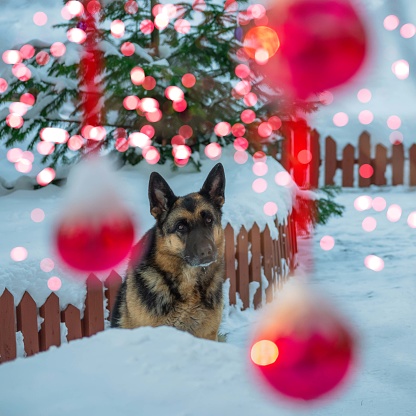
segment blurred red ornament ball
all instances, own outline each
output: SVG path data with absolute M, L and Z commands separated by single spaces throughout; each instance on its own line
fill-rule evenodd
M 367 37 L 363 22 L 355 9 L 349 0 L 286 0 L 268 11 L 269 22 L 267 26 L 276 31 L 280 44 L 280 48 L 274 56 L 270 56 L 267 64 L 260 62 L 260 68 L 272 84 L 283 87 L 287 84 L 291 85 L 294 94 L 301 98 L 306 98 L 309 94 L 320 92 L 343 84 L 356 74 L 362 65 L 366 56 L 367 46 Z
M 56 228 L 56 239 L 57 249 L 60 256 L 64 262 L 71 267 L 80 271 L 91 272 L 96 272 L 111 269 L 125 259 L 131 250 L 134 240 L 134 226 L 132 221 L 127 214 L 123 215 L 117 213 L 100 220 L 86 216 L 82 218 L 64 219 L 60 222 Z
M 327 307 L 324 302 L 307 298 L 302 294 L 286 301 L 284 298 L 281 303 L 270 310 L 268 315 L 261 323 L 257 329 L 251 351 L 251 362 L 258 374 L 274 389 L 288 398 L 300 400 L 312 400 L 320 397 L 331 391 L 343 381 L 353 364 L 355 356 L 355 340 L 348 326 L 335 312 L 332 308 Z

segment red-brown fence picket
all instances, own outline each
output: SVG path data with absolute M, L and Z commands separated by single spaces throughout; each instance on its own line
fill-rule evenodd
M 416 143 L 406 149 L 402 143 L 394 144 L 388 147 L 377 143 L 373 148 L 369 133 L 364 131 L 359 137 L 356 145 L 349 143 L 340 150 L 341 158 L 338 158 L 337 143 L 332 137 L 327 136 L 320 147 L 319 133 L 315 130 L 306 130 L 299 134 L 292 126 L 285 126 L 282 132 L 285 139 L 278 143 L 270 146 L 278 147 L 271 152 L 292 176 L 297 184 L 305 188 L 316 188 L 323 185 L 336 185 L 344 187 L 352 187 L 356 185 L 360 187 L 391 185 L 403 185 L 416 186 Z M 296 143 L 298 139 L 302 142 L 301 147 L 310 151 L 311 160 L 299 169 L 299 162 L 293 152 L 296 152 Z M 359 168 L 364 165 L 370 165 L 373 169 L 373 173 L 369 178 L 359 174 Z M 342 174 L 337 175 L 339 169 Z
M 0 363 L 16 358 L 16 332 L 20 331 L 23 336 L 25 355 L 29 356 L 61 344 L 61 323 L 65 324 L 67 331 L 65 340 L 69 341 L 92 335 L 103 330 L 105 326 L 105 316 L 110 319 L 117 293 L 122 281 L 121 277 L 113 270 L 103 284 L 93 273 L 89 276 L 86 282 L 87 291 L 82 320 L 80 310 L 71 304 L 62 310 L 57 293 L 52 292 L 42 306 L 38 309 L 30 294 L 26 292 L 16 307 L 12 294 L 6 289 L 0 297 Z M 253 298 L 253 303 L 255 307 L 272 300 L 275 290 L 287 277 L 287 271 L 281 266 L 284 260 L 293 270 L 295 266 L 296 244 L 296 233 L 293 220 L 290 216 L 284 224 L 277 224 L 279 235 L 277 239 L 273 239 L 267 225 L 262 232 L 256 223 L 248 232 L 243 226 L 236 234 L 229 223 L 225 229 L 225 278 L 230 280 L 229 302 L 236 305 L 237 296 L 241 299 L 244 308 L 250 307 L 250 282 L 259 282 L 259 287 Z M 268 287 L 264 288 L 262 273 L 268 281 Z M 38 317 L 43 319 L 38 332 Z M 265 288 L 266 299 L 261 298 Z M 105 308 L 109 313 L 105 315 Z

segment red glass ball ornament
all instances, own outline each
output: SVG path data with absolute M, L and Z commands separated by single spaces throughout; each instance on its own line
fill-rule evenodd
M 91 156 L 72 168 L 67 183 L 62 207 L 54 229 L 54 241 L 57 253 L 62 260 L 73 269 L 84 272 L 96 272 L 108 270 L 116 266 L 129 255 L 134 242 L 135 227 L 129 211 L 124 205 L 120 191 L 122 187 L 121 180 L 108 161 L 97 157 Z
M 323 301 L 306 295 L 304 289 L 300 289 L 300 293 L 288 293 L 287 299 L 283 298 L 269 309 L 257 329 L 254 337 L 250 354 L 250 361 L 255 371 L 268 386 L 290 399 L 307 401 L 315 399 L 327 394 L 340 385 L 352 368 L 355 361 L 356 342 L 351 330 L 344 320 L 330 307 Z
M 97 221 L 95 218 L 89 218 L 88 215 L 82 218 L 64 219 L 59 223 L 56 229 L 56 245 L 58 253 L 63 261 L 71 267 L 80 271 L 91 272 L 95 272 L 107 270 L 113 268 L 126 258 L 132 247 L 134 240 L 134 227 L 133 223 L 127 214 L 123 215 L 116 213 L 112 215 Z
M 288 0 L 273 8 L 268 14 L 270 27 L 275 30 L 280 42 L 280 47 L 277 53 L 261 68 L 272 83 L 282 85 L 289 83 L 295 95 L 303 99 L 313 93 L 324 91 L 343 84 L 350 80 L 361 67 L 365 59 L 367 50 L 367 35 L 361 18 L 349 0 Z

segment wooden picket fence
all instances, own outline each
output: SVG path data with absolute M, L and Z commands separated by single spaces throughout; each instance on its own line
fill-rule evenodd
M 103 284 L 93 273 L 89 276 L 86 282 L 87 293 L 84 308 L 82 312 L 73 305 L 69 305 L 61 311 L 58 295 L 52 292 L 39 309 L 29 293 L 25 292 L 19 304 L 15 307 L 13 295 L 6 289 L 0 297 L 0 363 L 16 358 L 16 332 L 20 331 L 23 335 L 25 355 L 29 356 L 61 344 L 61 323 L 65 323 L 67 330 L 66 340 L 69 341 L 90 336 L 105 329 L 105 302 L 110 317 L 118 290 L 122 281 L 121 277 L 113 270 Z M 272 239 L 268 225 L 262 232 L 256 223 L 248 232 L 243 226 L 236 237 L 233 229 L 229 223 L 225 229 L 226 247 L 225 251 L 226 277 L 230 279 L 229 299 L 231 304 L 235 304 L 238 293 L 244 308 L 249 307 L 249 282 L 258 282 L 260 286 L 253 299 L 254 306 L 258 307 L 263 302 L 271 302 L 275 290 L 282 285 L 296 265 L 297 244 L 294 220 L 290 215 L 283 224 L 276 223 L 279 233 L 279 239 Z M 265 291 L 266 299 L 262 299 L 263 285 L 262 272 L 269 283 Z M 38 332 L 38 317 L 44 319 Z
M 372 185 L 382 186 L 387 185 L 403 185 L 416 186 L 416 144 L 411 145 L 407 150 L 402 143 L 392 144 L 389 149 L 381 144 L 377 144 L 372 148 L 371 141 L 369 133 L 364 131 L 359 137 L 357 146 L 348 143 L 342 150 L 342 157 L 338 160 L 337 153 L 337 142 L 330 136 L 325 138 L 323 150 L 320 141 L 320 134 L 315 130 L 308 130 L 299 134 L 303 137 L 298 137 L 290 128 L 286 127 L 284 140 L 269 150 L 292 176 L 298 185 L 308 188 L 316 188 L 323 185 L 336 185 L 344 187 L 368 187 Z M 310 151 L 312 157 L 309 163 L 299 168 L 299 162 L 293 154 L 296 139 L 302 141 L 304 148 Z M 365 178 L 359 175 L 359 167 L 367 163 L 375 170 L 370 178 Z M 336 175 L 337 170 L 341 170 L 341 175 Z

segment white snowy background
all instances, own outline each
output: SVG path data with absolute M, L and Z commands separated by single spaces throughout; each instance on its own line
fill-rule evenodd
M 22 358 L 0 366 L 0 415 L 10 416 L 85 415 L 237 415 L 319 415 L 408 416 L 416 414 L 416 309 L 415 256 L 416 230 L 407 224 L 408 215 L 416 209 L 415 191 L 406 187 L 373 188 L 365 190 L 347 189 L 336 199 L 347 207 L 344 216 L 319 227 L 311 238 L 300 242 L 300 266 L 297 278 L 306 279 L 317 290 L 326 294 L 353 324 L 360 337 L 360 361 L 357 373 L 348 385 L 329 400 L 297 407 L 264 391 L 248 369 L 248 349 L 251 329 L 258 318 L 257 312 L 230 308 L 225 311 L 222 328 L 228 335 L 227 343 L 216 343 L 197 339 L 169 328 L 143 328 L 131 331 L 109 330 L 90 338 L 77 341 L 27 359 Z M 373 47 L 367 67 L 349 86 L 334 91 L 334 102 L 313 115 L 312 124 L 325 136 L 330 133 L 340 144 L 353 143 L 364 128 L 371 133 L 374 142 L 389 143 L 390 130 L 385 122 L 392 115 L 400 116 L 405 147 L 414 142 L 416 97 L 414 69 L 416 48 L 415 38 L 403 39 L 399 29 L 406 23 L 416 24 L 416 3 L 410 0 L 364 0 L 358 3 L 365 9 Z M 58 293 L 62 303 L 82 304 L 85 292 L 81 281 L 69 279 L 70 272 L 59 264 L 51 251 L 50 238 L 51 226 L 58 213 L 63 189 L 52 186 L 37 191 L 19 190 L 0 194 L 0 294 L 6 285 L 17 298 L 27 289 L 40 305 L 50 293 L 46 283 L 50 276 L 59 276 L 64 284 Z M 230 221 L 236 229 L 243 224 L 249 229 L 254 219 L 263 227 L 270 219 L 261 212 L 265 202 L 272 200 L 278 203 L 281 218 L 290 207 L 291 191 L 275 184 L 274 176 L 281 168 L 269 159 L 268 188 L 264 194 L 257 194 L 250 189 L 252 181 L 251 162 L 238 167 L 232 160 L 230 149 L 221 160 L 225 164 L 228 183 L 224 221 Z M 50 24 L 60 21 L 60 1 L 3 0 L 0 6 L 0 52 L 33 38 L 49 41 L 63 40 L 63 36 L 50 29 Z M 147 178 L 153 167 L 142 164 L 140 170 L 129 168 L 121 171 L 125 202 L 133 210 L 140 235 L 151 223 L 146 195 Z M 183 175 L 170 173 L 168 167 L 160 168 L 174 190 L 183 194 L 199 187 L 213 163 L 207 160 L 202 173 Z M 359 213 L 354 207 L 354 200 L 364 193 L 372 197 L 384 197 L 388 206 L 383 211 L 367 210 Z M 25 180 L 5 158 L 6 150 L 0 147 L 0 177 L 7 183 L 19 179 L 23 189 Z M 408 60 L 411 74 L 406 80 L 398 80 L 391 70 L 392 63 L 400 59 Z M 375 272 L 364 267 L 364 259 L 369 253 L 381 257 L 385 263 L 383 271 Z M 24 245 L 28 251 L 27 260 L 15 263 L 10 257 L 11 248 Z M 391 32 L 384 29 L 383 20 L 389 14 L 396 14 L 400 20 L 398 28 Z M 392 203 L 403 208 L 399 222 L 388 221 L 386 211 Z M 33 24 L 32 17 L 37 10 L 49 15 L 49 23 L 41 28 Z M 365 127 L 357 121 L 361 110 L 371 110 L 375 120 Z M 320 238 L 330 234 L 335 240 L 335 246 L 330 252 L 320 249 Z M 331 120 L 340 111 L 348 113 L 349 121 L 345 127 L 336 127 Z M 378 226 L 373 232 L 364 232 L 361 223 L 367 215 L 375 218 Z M 38 264 L 45 257 L 52 257 L 57 264 L 51 272 L 44 273 Z M 357 91 L 368 88 L 372 94 L 371 102 L 364 104 L 357 100 Z M 45 221 L 34 223 L 29 216 L 35 207 L 45 211 Z

